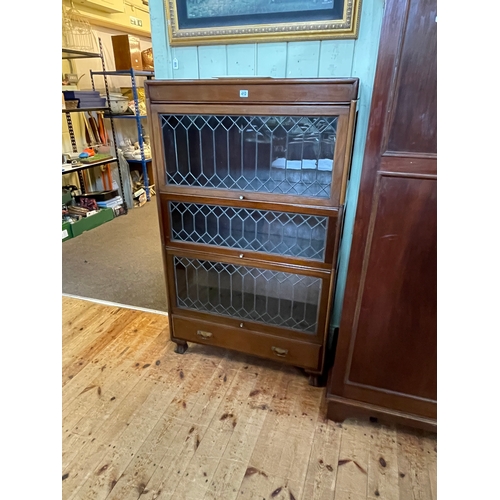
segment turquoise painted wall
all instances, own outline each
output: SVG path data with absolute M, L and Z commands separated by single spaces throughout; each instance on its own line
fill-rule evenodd
M 332 326 L 339 326 L 353 229 L 367 129 L 383 11 L 384 0 L 362 0 L 359 36 L 356 40 L 333 40 L 263 43 L 183 47 L 169 47 L 168 34 L 163 0 L 149 0 L 155 72 L 156 79 L 209 78 L 219 76 L 233 76 L 310 77 L 345 77 L 354 76 L 360 78 L 360 89 L 357 127 L 352 160 L 351 177 L 347 188 L 344 230 L 339 252 L 339 267 L 332 322 Z M 178 69 L 173 69 L 172 61 L 176 58 L 178 63 Z

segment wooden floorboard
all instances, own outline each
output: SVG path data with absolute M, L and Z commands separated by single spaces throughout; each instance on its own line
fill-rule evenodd
M 62 396 L 62 500 L 374 500 L 436 500 L 437 467 L 436 435 L 404 428 L 354 420 L 337 423 L 325 419 L 324 388 L 312 388 L 302 370 L 221 349 L 191 344 L 184 355 L 176 354 L 168 337 L 167 316 L 97 303 L 63 296 L 62 335 Z

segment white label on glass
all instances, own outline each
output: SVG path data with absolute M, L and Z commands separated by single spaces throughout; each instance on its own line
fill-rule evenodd
M 249 97 L 248 96 L 248 90 L 240 90 L 240 97 L 245 98 Z

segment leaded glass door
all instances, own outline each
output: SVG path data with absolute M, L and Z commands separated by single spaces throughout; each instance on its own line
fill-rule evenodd
M 318 108 L 309 107 L 305 110 L 296 107 L 292 110 L 297 114 L 284 115 L 282 109 L 275 109 L 276 113 L 242 114 L 239 107 L 225 106 L 223 114 L 220 107 L 209 107 L 211 112 L 199 113 L 178 113 L 176 106 L 159 106 L 157 115 L 158 125 L 157 140 L 161 142 L 163 154 L 163 166 L 157 182 L 169 192 L 188 191 L 204 192 L 208 195 L 267 201 L 279 199 L 322 206 L 338 206 L 342 199 L 342 186 L 347 181 L 344 166 L 347 160 L 345 144 L 349 118 L 347 107 L 328 108 L 331 114 L 318 114 Z M 263 108 L 257 107 L 251 111 L 256 113 Z M 267 106 L 266 111 L 272 110 L 273 106 Z M 297 113 L 303 110 L 307 115 Z
M 210 203 L 198 202 L 203 198 L 192 197 L 188 200 L 173 198 L 166 205 L 167 213 L 165 217 L 165 239 L 168 246 L 197 250 L 201 245 L 208 246 L 210 251 L 214 251 L 222 254 L 243 256 L 279 262 L 297 263 L 329 269 L 334 257 L 328 250 L 333 247 L 337 232 L 338 210 L 323 210 L 319 213 L 313 214 L 304 212 L 280 211 L 271 207 L 255 208 L 251 206 L 238 206 L 221 201 L 217 205 L 215 200 Z
M 254 262 L 221 260 L 218 256 L 192 253 L 185 255 L 173 254 L 168 257 L 168 267 L 172 277 L 170 292 L 174 300 L 174 313 L 186 314 L 188 312 L 201 319 L 209 318 L 213 321 L 220 317 L 232 318 L 243 321 L 246 329 L 251 323 L 254 329 L 264 325 L 270 332 L 282 334 L 288 330 L 294 330 L 298 336 L 315 337 L 321 334 L 330 280 L 329 273 L 317 273 L 309 274 L 301 270 L 270 265 L 265 267 Z

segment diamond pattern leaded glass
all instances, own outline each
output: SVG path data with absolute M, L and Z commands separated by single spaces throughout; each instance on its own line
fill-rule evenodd
M 176 202 L 169 202 L 171 218 L 171 240 L 199 243 L 299 257 L 303 257 L 323 261 L 327 226 L 327 217 L 230 207 Z
M 185 115 L 162 115 L 162 125 L 166 159 L 166 184 L 244 190 L 325 198 L 330 197 L 338 117 L 241 116 Z
M 318 314 L 322 283 L 320 278 L 245 266 L 226 264 L 175 256 L 174 261 L 176 294 L 178 307 L 255 321 L 288 328 L 311 334 L 317 333 Z

